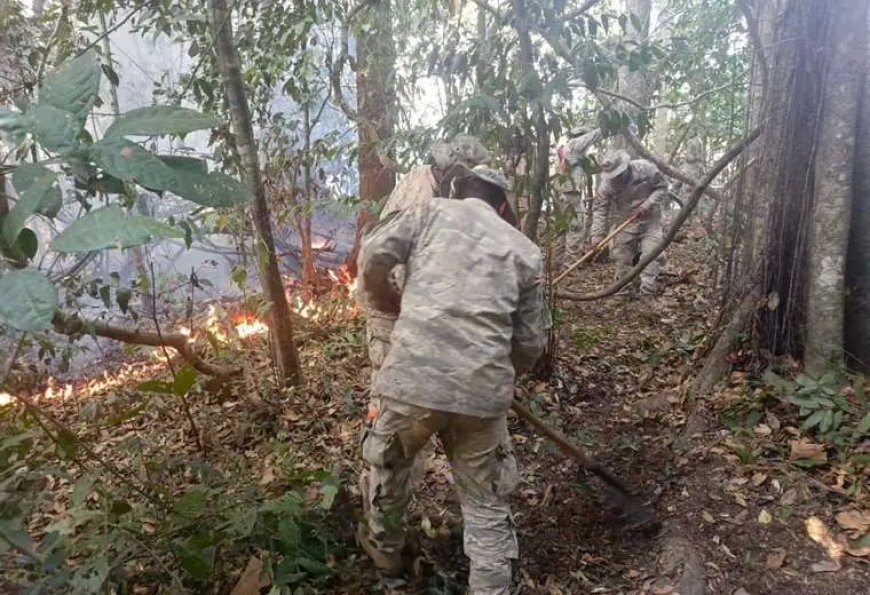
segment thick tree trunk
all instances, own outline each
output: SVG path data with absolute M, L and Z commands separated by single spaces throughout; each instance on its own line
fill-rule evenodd
M 789 353 L 801 358 L 807 286 L 807 231 L 811 215 L 815 169 L 813 165 L 817 136 L 824 64 L 825 29 L 818 24 L 826 22 L 829 11 L 827 3 L 805 3 L 798 0 L 773 0 L 763 4 L 761 34 L 769 78 L 763 100 L 756 104 L 762 113 L 753 114 L 753 120 L 764 124 L 765 130 L 747 177 L 749 185 L 747 192 L 752 217 L 764 219 L 765 242 L 762 263 L 762 287 L 771 307 L 759 311 L 757 330 L 760 346 L 774 353 Z M 755 256 L 751 253 L 744 253 L 747 261 Z M 753 267 L 743 266 L 744 270 L 751 271 Z
M 264 257 L 258 259 L 262 284 L 265 296 L 270 305 L 271 332 L 276 365 L 282 381 L 289 385 L 298 385 L 301 381 L 301 371 L 294 341 L 291 312 L 284 289 L 276 256 L 269 211 L 257 156 L 250 110 L 242 82 L 239 53 L 234 44 L 231 17 L 225 0 L 209 0 L 215 47 L 231 114 L 236 144 L 241 159 L 244 177 L 254 212 L 254 224 L 257 230 L 259 249 L 263 251 Z
M 864 65 L 865 78 L 858 126 L 853 185 L 853 195 L 852 214 L 847 262 L 847 278 L 849 282 L 846 299 L 845 326 L 845 345 L 849 365 L 856 370 L 865 373 L 870 372 L 870 63 Z
M 363 206 L 358 219 L 356 242 L 346 261 L 349 271 L 355 275 L 360 236 L 364 227 L 374 219 L 370 207 L 390 194 L 395 186 L 396 174 L 391 159 L 382 159 L 380 155 L 394 136 L 396 111 L 395 80 L 396 49 L 393 31 L 391 4 L 389 0 L 373 0 L 361 13 L 359 23 L 355 28 L 357 43 L 357 72 L 356 76 L 358 115 L 360 199 Z
M 854 160 L 860 98 L 863 87 L 863 71 L 867 50 L 865 42 L 866 25 L 860 15 L 866 15 L 866 0 L 842 0 L 833 3 L 828 33 L 827 58 L 827 73 L 825 78 L 820 128 L 815 164 L 815 180 L 813 214 L 810 232 L 809 277 L 805 350 L 805 367 L 809 373 L 818 375 L 830 364 L 843 364 L 843 356 L 846 259 L 852 204 Z

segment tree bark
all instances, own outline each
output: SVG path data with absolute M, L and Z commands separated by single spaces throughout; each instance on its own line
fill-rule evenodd
M 804 363 L 808 373 L 818 375 L 829 365 L 843 365 L 843 356 L 846 259 L 852 206 L 854 160 L 861 91 L 863 87 L 863 67 L 867 51 L 865 41 L 867 25 L 860 16 L 866 14 L 866 0 L 842 0 L 833 3 L 828 31 L 827 72 L 824 82 L 820 128 L 815 164 L 815 180 L 813 213 L 810 231 L 809 278 L 805 351 Z
M 652 92 L 652 86 L 643 68 L 632 71 L 624 65 L 617 70 L 617 92 L 629 98 L 642 105 L 649 105 Z M 638 43 L 645 43 L 648 39 L 651 14 L 651 0 L 625 0 L 625 10 L 639 19 L 642 25 L 641 30 L 637 32 L 630 20 L 627 28 L 626 39 Z M 619 135 L 613 138 L 611 145 L 611 150 L 625 150 L 631 152 L 632 148 L 624 137 Z M 618 105 L 622 109 L 630 113 L 635 120 L 642 115 L 636 106 L 620 101 Z
M 855 155 L 852 214 L 847 262 L 847 278 L 849 282 L 846 298 L 845 327 L 845 345 L 849 366 L 858 371 L 864 373 L 870 372 L 870 63 L 864 63 L 864 90 L 862 94 Z M 870 25 L 870 15 L 868 15 L 868 25 Z
M 525 0 L 513 0 L 512 4 L 515 30 L 517 31 L 520 47 L 521 69 L 526 86 L 522 91 L 531 108 L 531 125 L 535 140 L 529 207 L 526 220 L 525 234 L 533 241 L 537 241 L 538 224 L 544 201 L 548 192 L 550 135 L 545 112 L 541 97 L 541 80 L 534 66 L 534 53 L 529 28 L 527 9 Z
M 250 110 L 242 82 L 239 52 L 234 44 L 231 17 L 225 0 L 209 0 L 215 48 L 230 109 L 236 145 L 240 156 L 246 185 L 253 208 L 253 217 L 262 256 L 258 260 L 264 294 L 270 305 L 270 322 L 275 361 L 281 381 L 289 385 L 299 385 L 302 380 L 300 366 L 294 340 L 292 318 L 277 261 L 269 211 L 257 156 Z
M 389 0 L 373 0 L 361 11 L 359 24 L 355 27 L 357 43 L 357 63 L 356 84 L 357 88 L 360 191 L 359 196 L 362 206 L 357 224 L 357 233 L 353 247 L 346 261 L 349 272 L 356 276 L 356 264 L 361 233 L 366 225 L 375 219 L 370 208 L 390 194 L 396 184 L 396 175 L 392 159 L 382 159 L 381 154 L 394 135 L 396 114 L 395 77 L 396 48 L 393 31 L 391 4 Z

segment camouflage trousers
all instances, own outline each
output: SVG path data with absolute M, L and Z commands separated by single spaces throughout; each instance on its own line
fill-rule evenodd
M 469 595 L 508 595 L 511 584 L 511 560 L 518 558 L 518 545 L 507 497 L 518 485 L 518 472 L 505 416 L 491 419 L 479 418 L 427 409 L 387 399 L 373 399 L 369 423 L 363 435 L 362 450 L 369 471 L 360 479 L 368 484 L 362 492 L 369 495 L 366 510 L 371 539 L 378 550 L 388 554 L 402 551 L 405 534 L 405 512 L 411 498 L 411 469 L 416 453 L 435 435 L 439 436 L 444 445 L 458 491 L 464 524 L 464 550 L 470 560 Z
M 635 258 L 641 258 L 652 251 L 662 240 L 664 235 L 662 223 L 661 209 L 655 208 L 648 215 L 625 229 L 614 238 L 609 254 L 616 264 L 614 278 L 619 279 L 628 274 L 634 266 Z M 640 294 L 653 296 L 658 294 L 658 285 L 657 278 L 663 262 L 663 256 L 659 257 L 647 265 L 640 275 Z M 631 290 L 630 283 L 616 295 L 626 298 Z

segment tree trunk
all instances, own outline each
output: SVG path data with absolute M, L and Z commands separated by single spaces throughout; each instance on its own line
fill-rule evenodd
M 649 105 L 652 91 L 652 86 L 643 69 L 632 71 L 626 66 L 620 66 L 617 72 L 617 90 L 620 94 L 630 98 L 642 105 Z M 648 41 L 651 12 L 651 0 L 625 0 L 625 10 L 639 19 L 642 25 L 640 31 L 635 30 L 630 18 L 625 39 L 641 43 Z M 633 154 L 632 149 L 621 135 L 616 135 L 611 142 L 611 150 L 625 150 Z M 636 107 L 626 102 L 618 101 L 617 106 L 631 114 L 635 121 L 642 115 Z
M 762 286 L 770 306 L 759 311 L 757 332 L 760 346 L 776 354 L 787 353 L 802 358 L 804 316 L 806 304 L 807 229 L 811 215 L 814 180 L 813 158 L 817 132 L 824 61 L 825 30 L 817 25 L 826 21 L 829 10 L 827 3 L 806 3 L 799 0 L 776 0 L 762 4 L 762 40 L 769 77 L 763 99 L 754 105 L 761 111 L 753 116 L 753 121 L 763 123 L 765 131 L 746 177 L 750 184 L 747 192 L 751 218 L 764 218 L 764 254 L 761 262 Z M 755 259 L 754 251 L 744 253 L 744 260 Z M 743 266 L 748 272 L 753 267 Z
M 863 373 L 870 373 L 870 64 L 865 64 L 864 68 L 865 78 L 858 127 L 853 186 L 853 199 L 847 265 L 847 278 L 849 282 L 846 298 L 845 327 L 845 346 L 850 367 Z
M 359 241 L 363 228 L 374 219 L 371 209 L 377 202 L 388 196 L 395 186 L 396 176 L 392 159 L 382 159 L 379 153 L 392 154 L 384 148 L 394 137 L 396 116 L 395 75 L 396 49 L 393 31 L 391 4 L 389 0 L 373 0 L 361 13 L 359 22 L 355 28 L 357 44 L 357 71 L 356 75 L 359 151 L 360 199 L 362 206 L 357 225 L 357 233 L 353 248 L 345 261 L 350 273 L 356 276 L 356 262 L 359 249 Z
M 548 194 L 550 137 L 548 124 L 541 96 L 542 86 L 540 78 L 534 67 L 534 52 L 531 39 L 525 0 L 513 0 L 514 26 L 518 34 L 520 49 L 521 69 L 525 86 L 521 91 L 531 106 L 531 132 L 535 138 L 530 197 L 525 232 L 532 241 L 537 241 L 538 224 L 544 201 Z
M 843 359 L 845 286 L 846 260 L 852 204 L 854 160 L 860 98 L 863 87 L 863 71 L 867 50 L 865 42 L 867 24 L 859 17 L 866 14 L 866 0 L 843 0 L 833 3 L 828 31 L 827 58 L 827 73 L 823 83 L 822 111 L 815 164 L 815 180 L 813 214 L 810 232 L 809 285 L 804 366 L 810 374 L 819 375 L 829 364 L 842 365 Z
M 281 381 L 289 385 L 301 384 L 301 371 L 294 341 L 292 319 L 277 261 L 269 211 L 257 156 L 250 110 L 242 82 L 239 53 L 234 44 L 231 18 L 225 0 L 209 0 L 215 48 L 230 109 L 236 144 L 240 156 L 249 198 L 253 205 L 254 224 L 257 232 L 259 247 L 263 255 L 258 261 L 264 294 L 270 305 L 271 333 L 276 364 Z

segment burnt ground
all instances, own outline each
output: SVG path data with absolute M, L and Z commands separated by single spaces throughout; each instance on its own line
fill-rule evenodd
M 802 435 L 792 410 L 779 406 L 758 409 L 757 388 L 738 371 L 713 394 L 691 400 L 687 389 L 716 314 L 715 297 L 702 270 L 703 237 L 692 235 L 671 247 L 662 275 L 665 292 L 654 310 L 609 299 L 578 303 L 559 301 L 559 342 L 554 376 L 547 382 L 529 381 L 527 405 L 635 488 L 664 524 L 657 535 L 627 530 L 600 483 L 513 415 L 509 420 L 523 479 L 512 500 L 521 551 L 516 570 L 517 592 L 532 594 L 679 594 L 749 594 L 864 595 L 870 584 L 870 557 L 842 553 L 808 530 L 808 519 L 838 536 L 836 513 L 868 509 L 868 467 L 845 463 L 833 453 L 828 464 L 807 471 L 789 460 L 789 444 Z M 468 566 L 462 553 L 459 509 L 440 447 L 430 458 L 410 512 L 409 526 L 420 545 L 416 577 L 405 584 L 383 584 L 354 541 L 355 522 L 361 506 L 355 480 L 360 464 L 357 440 L 364 413 L 368 372 L 358 316 L 325 312 L 320 320 L 304 321 L 298 339 L 308 385 L 301 392 L 263 392 L 263 378 L 270 375 L 263 342 L 250 341 L 231 357 L 246 361 L 246 379 L 231 385 L 204 380 L 201 391 L 190 396 L 192 412 L 215 467 L 240 458 L 254 462 L 255 481 L 268 486 L 278 473 L 266 442 L 281 435 L 301 467 L 341 469 L 344 483 L 328 523 L 345 548 L 334 580 L 317 592 L 349 595 L 462 593 Z M 177 407 L 153 407 L 126 423 L 94 432 L 94 408 L 107 417 L 142 399 L 135 384 L 163 369 L 149 355 L 131 356 L 113 372 L 74 381 L 60 398 L 37 400 L 89 440 L 96 452 L 110 454 L 123 464 L 114 447 L 135 434 L 150 450 L 141 456 L 197 456 L 183 414 Z M 597 263 L 576 273 L 566 289 L 580 292 L 604 286 L 613 272 L 610 264 Z M 221 560 L 221 575 L 210 592 L 229 593 L 245 566 L 245 559 Z M 844 495 L 843 485 L 863 483 L 864 492 Z

